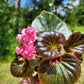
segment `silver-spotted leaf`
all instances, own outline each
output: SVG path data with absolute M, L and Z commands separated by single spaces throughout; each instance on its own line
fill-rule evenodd
M 43 11 L 40 15 L 36 17 L 34 21 L 32 22 L 32 26 L 35 27 L 36 32 L 43 31 L 56 31 L 64 34 L 64 35 L 67 39 L 71 34 L 71 30 L 70 32 L 69 28 L 67 28 L 65 24 L 57 17 L 52 13 L 45 11 Z
M 40 82 L 42 83 L 40 84 L 75 84 L 75 83 L 78 79 L 80 76 L 81 69 L 79 61 L 76 57 L 76 56 L 73 55 L 73 54 L 67 53 L 69 54 L 66 54 L 62 56 L 61 57 L 61 62 L 56 64 L 52 66 L 50 66 L 49 62 L 50 64 L 50 60 L 46 59 L 47 60 L 42 61 L 39 67 L 39 72 L 38 73 Z
M 55 58 L 59 55 L 61 55 L 62 47 L 65 43 L 66 41 L 64 35 L 61 33 L 56 32 L 52 31 L 43 31 L 41 32 L 40 32 L 36 35 L 38 36 L 36 44 L 36 49 L 35 49 L 39 56 L 46 57 L 44 58 L 51 59 Z

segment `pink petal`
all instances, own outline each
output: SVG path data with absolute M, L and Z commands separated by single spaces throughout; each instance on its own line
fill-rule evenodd
M 25 32 L 27 34 L 30 36 L 34 36 L 36 34 L 35 29 L 34 27 L 28 27 Z
M 23 34 L 25 34 L 26 28 L 23 28 L 21 32 Z
M 20 43 L 21 39 L 21 34 L 18 34 L 16 37 L 16 38 Z
M 17 46 L 15 50 L 17 54 L 18 56 L 20 53 L 20 48 L 18 47 Z

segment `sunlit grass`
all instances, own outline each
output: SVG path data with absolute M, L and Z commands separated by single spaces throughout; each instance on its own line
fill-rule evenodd
M 78 82 L 75 84 L 84 84 L 84 61 L 83 61 L 81 65 L 81 75 Z M 84 60 L 84 55 L 83 54 L 83 58 Z
M 0 84 L 19 84 L 19 82 L 20 78 L 13 77 L 11 74 L 10 69 L 10 63 L 0 63 Z
M 70 29 L 74 32 L 75 31 L 80 31 L 84 33 L 84 26 L 78 26 L 74 28 L 72 28 Z

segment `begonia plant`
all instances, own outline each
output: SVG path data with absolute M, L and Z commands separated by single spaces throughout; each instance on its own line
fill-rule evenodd
M 19 33 L 16 37 L 16 39 L 22 44 L 18 46 L 17 46 L 15 50 L 16 56 L 12 63 L 11 64 L 11 72 L 13 76 L 20 77 L 26 77 L 35 76 L 34 73 L 35 72 L 37 72 L 38 78 L 41 84 L 75 84 L 78 80 L 80 76 L 81 71 L 81 67 L 82 59 L 83 61 L 82 55 L 84 52 L 84 33 L 80 32 L 81 31 L 77 31 L 73 33 L 72 33 L 70 29 L 66 27 L 65 23 L 64 23 L 57 17 L 53 14 L 49 12 L 44 11 L 38 16 L 37 16 L 30 26 L 27 28 L 23 28 L 20 35 Z

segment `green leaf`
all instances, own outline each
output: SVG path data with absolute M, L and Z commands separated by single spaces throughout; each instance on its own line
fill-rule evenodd
M 11 64 L 11 72 L 13 76 L 19 77 L 23 77 L 26 76 L 24 77 L 28 76 L 27 77 L 31 75 L 33 73 L 34 69 L 35 68 L 31 67 L 29 61 L 23 57 L 19 56 L 18 57 L 17 56 Z
M 43 31 L 55 31 L 65 34 L 63 35 L 67 38 L 70 36 L 71 32 L 66 26 L 65 23 L 64 23 L 57 17 L 52 13 L 45 11 L 43 11 L 40 15 L 36 17 L 34 21 L 32 22 L 32 26 L 35 27 L 36 32 Z
M 83 54 L 84 52 L 84 33 L 83 33 L 79 31 L 75 32 L 71 35 L 67 41 L 67 42 L 64 47 L 67 52 L 76 52 L 80 54 Z
M 59 55 L 61 55 L 65 52 L 62 53 L 62 48 L 66 41 L 64 35 L 61 33 L 50 31 L 42 31 L 44 32 L 40 32 L 36 35 L 38 36 L 36 44 L 36 49 L 35 49 L 39 56 L 46 57 L 44 58 L 51 59 L 55 58 Z
M 42 61 L 39 67 L 39 72 L 38 73 L 40 82 L 43 84 L 75 84 L 75 83 L 78 79 L 80 76 L 81 69 L 79 61 L 73 54 L 69 53 L 67 54 L 66 54 L 62 56 L 61 57 L 61 62 L 59 63 L 54 64 L 56 65 L 51 66 L 50 64 L 50 60 L 46 59 L 47 60 Z

